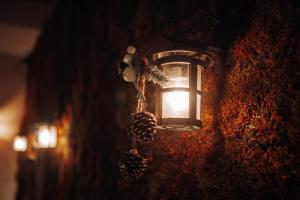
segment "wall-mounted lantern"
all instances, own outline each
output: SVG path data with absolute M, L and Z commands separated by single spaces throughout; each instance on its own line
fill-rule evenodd
M 13 142 L 13 149 L 18 152 L 25 152 L 27 150 L 28 142 L 26 137 L 24 136 L 15 136 Z
M 158 92 L 156 106 L 156 113 L 159 123 L 161 129 L 177 129 L 192 130 L 201 128 L 202 124 L 201 119 L 201 94 L 202 96 L 201 87 L 201 71 L 214 64 L 213 58 L 207 54 L 193 51 L 183 50 L 172 50 L 168 51 L 160 52 L 153 54 L 151 60 L 155 65 L 159 66 L 169 79 L 168 83 L 161 87 Z
M 34 137 L 33 146 L 36 148 L 55 148 L 57 144 L 57 130 L 56 126 L 53 125 L 48 123 L 38 123 L 34 125 Z

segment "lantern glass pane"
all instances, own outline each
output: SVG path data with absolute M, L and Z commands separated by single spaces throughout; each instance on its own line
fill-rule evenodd
M 201 97 L 198 93 L 196 99 L 197 97 L 196 101 L 197 99 L 196 108 L 196 119 L 199 120 L 200 120 L 200 113 L 201 115 L 200 111 L 201 113 L 200 107 L 201 109 Z
M 200 65 L 197 65 L 197 90 L 201 91 L 201 75 L 202 69 Z
M 179 62 L 172 62 L 174 63 L 169 63 L 163 64 L 161 65 L 163 72 L 167 75 L 169 79 L 168 83 L 163 86 L 163 88 L 172 88 L 176 87 L 185 88 L 189 88 L 189 79 L 190 69 L 190 65 L 189 63 Z
M 27 150 L 27 138 L 23 136 L 17 136 L 14 139 L 13 144 L 13 148 L 16 152 L 17 151 L 23 152 Z
M 43 125 L 38 125 L 35 132 L 36 136 L 35 147 L 40 148 L 52 148 L 56 147 L 57 141 L 57 130 L 55 126 Z
M 174 91 L 170 92 L 166 92 L 162 93 L 162 118 L 189 118 L 189 94 L 188 92 L 180 91 Z

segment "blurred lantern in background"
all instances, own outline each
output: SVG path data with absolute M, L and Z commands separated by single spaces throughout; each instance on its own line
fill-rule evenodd
M 33 143 L 34 147 L 39 148 L 55 148 L 57 144 L 57 130 L 56 126 L 52 125 L 48 123 L 36 123 L 34 127 L 34 141 Z
M 13 141 L 13 149 L 18 152 L 25 152 L 27 149 L 28 142 L 26 137 L 24 136 L 15 136 L 14 140 Z

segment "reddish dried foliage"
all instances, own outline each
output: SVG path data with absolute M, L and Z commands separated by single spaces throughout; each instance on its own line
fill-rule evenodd
M 240 183 L 245 186 L 245 189 L 261 198 L 265 198 L 271 195 L 285 199 L 299 197 L 295 184 L 299 181 L 299 140 L 300 94 L 299 87 L 299 58 L 297 54 L 300 49 L 299 15 L 298 11 L 287 5 L 283 7 L 277 6 L 255 19 L 246 34 L 236 41 L 231 50 L 232 63 L 233 67 L 228 76 L 224 97 L 221 106 L 221 129 L 225 139 L 225 151 L 235 163 L 244 169 Z M 234 164 L 230 170 L 236 170 Z

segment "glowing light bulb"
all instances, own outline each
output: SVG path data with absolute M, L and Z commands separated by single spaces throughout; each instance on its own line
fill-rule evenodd
M 13 148 L 14 150 L 19 152 L 23 152 L 27 150 L 27 138 L 23 136 L 16 136 L 14 139 L 13 144 Z
M 162 94 L 162 117 L 165 118 L 188 118 L 189 116 L 189 94 L 188 92 L 180 91 L 176 91 L 172 92 L 166 92 Z
M 36 135 L 36 142 L 35 146 L 38 148 L 51 148 L 56 147 L 57 139 L 57 131 L 55 126 L 41 125 L 40 125 L 37 130 Z

